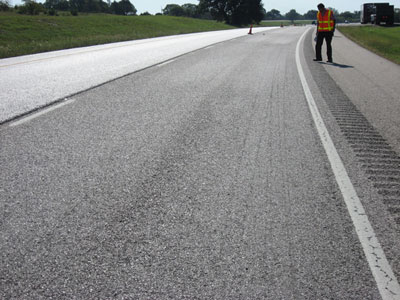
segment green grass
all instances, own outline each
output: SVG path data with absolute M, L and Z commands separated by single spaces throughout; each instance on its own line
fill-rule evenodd
M 0 58 L 78 47 L 122 41 L 188 33 L 197 32 L 230 29 L 235 27 L 213 21 L 188 18 L 161 16 L 120 16 L 105 14 L 93 14 L 74 16 L 70 15 L 58 16 L 50 16 L 44 15 L 34 16 L 20 15 L 13 13 L 0 13 Z
M 382 56 L 400 65 L 400 26 L 394 27 L 366 26 L 340 26 L 338 29 L 346 36 L 357 43 L 381 56 Z

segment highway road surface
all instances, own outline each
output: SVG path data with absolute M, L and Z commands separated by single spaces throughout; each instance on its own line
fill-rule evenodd
M 67 97 L 124 76 L 167 61 L 201 48 L 245 35 L 250 31 L 246 29 L 229 30 L 171 36 L 149 39 L 138 40 L 79 48 L 51 52 L 10 58 L 0 60 L 0 124 L 33 110 L 42 108 L 57 101 L 63 100 Z M 253 32 L 267 31 L 273 28 L 255 28 Z
M 398 109 L 390 90 L 381 105 L 368 98 L 376 95 L 363 90 L 362 98 L 351 86 L 361 87 L 370 78 L 361 62 L 347 59 L 357 51 L 375 63 L 383 65 L 396 75 L 398 67 L 362 51 L 338 33 L 333 42 L 346 47 L 334 48 L 336 64 L 313 63 L 312 27 L 288 27 L 259 31 L 209 43 L 127 73 L 72 92 L 67 81 L 65 93 L 49 98 L 42 92 L 45 102 L 29 106 L 35 97 L 24 97 L 15 92 L 21 110 L 10 112 L 5 104 L 0 136 L 0 299 L 400 299 L 400 194 L 400 159 L 396 141 L 384 128 L 395 117 L 388 113 L 386 121 L 380 119 L 385 110 Z M 47 58 L 36 56 L 19 61 L 0 61 L 0 72 L 19 66 L 27 70 Z M 75 76 L 94 76 L 89 69 L 81 69 Z M 376 92 L 383 87 L 378 82 L 370 87 Z M 86 55 L 102 57 L 103 49 L 95 52 Z M 58 59 L 53 58 L 51 63 L 55 69 Z

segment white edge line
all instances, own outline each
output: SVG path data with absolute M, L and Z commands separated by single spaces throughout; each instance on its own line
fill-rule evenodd
M 67 100 L 60 103 L 52 106 L 48 108 L 41 110 L 40 111 L 23 118 L 17 121 L 13 122 L 8 126 L 10 127 L 14 127 L 28 122 L 45 114 L 55 110 L 61 107 L 72 103 L 76 100 L 73 99 L 69 99 L 71 100 Z
M 400 299 L 400 286 L 389 264 L 385 254 L 368 219 L 363 206 L 358 196 L 341 159 L 335 147 L 321 116 L 317 107 L 306 80 L 300 61 L 300 45 L 305 36 L 310 29 L 307 29 L 303 34 L 298 41 L 296 48 L 296 62 L 298 71 L 310 111 L 329 160 L 337 182 L 356 230 L 359 239 L 370 268 L 374 277 L 381 296 L 383 300 L 389 300 Z

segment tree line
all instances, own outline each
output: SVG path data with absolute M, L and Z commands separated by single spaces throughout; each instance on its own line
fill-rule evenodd
M 133 4 L 128 0 L 113 1 L 109 0 L 106 3 L 102 0 L 47 0 L 43 3 L 39 3 L 34 0 L 23 0 L 23 5 L 16 5 L 14 8 L 15 11 L 21 14 L 37 15 L 43 13 L 51 15 L 55 15 L 59 11 L 70 11 L 72 15 L 77 15 L 79 12 L 84 13 L 107 13 L 121 15 L 136 15 L 137 11 Z M 0 10 L 6 11 L 12 9 L 9 4 L 8 0 L 0 0 Z
M 213 19 L 235 25 L 242 25 L 252 23 L 259 23 L 263 18 L 264 12 L 262 4 L 262 0 L 200 0 L 198 5 L 189 3 L 181 5 L 173 4 L 167 4 L 160 14 L 172 16 L 177 16 L 206 19 Z M 14 10 L 21 14 L 25 14 L 36 15 L 42 13 L 53 15 L 57 15 L 57 11 L 69 11 L 74 15 L 81 13 L 108 13 L 122 15 L 137 15 L 137 11 L 134 5 L 128 0 L 112 0 L 106 0 L 107 2 L 100 0 L 47 0 L 43 3 L 39 3 L 35 0 L 22 0 L 24 5 L 17 5 L 12 9 L 8 0 L 0 0 L 0 11 Z M 150 15 L 147 11 L 141 15 Z
M 198 5 L 188 3 L 183 5 L 171 4 L 166 5 L 160 14 L 172 16 L 177 16 L 206 19 L 214 19 L 218 21 L 223 21 L 229 24 L 238 26 L 261 22 L 264 16 L 265 11 L 263 8 L 262 0 L 200 0 Z M 122 15 L 137 15 L 137 11 L 133 4 L 128 0 L 122 0 L 116 1 L 106 0 L 107 2 L 100 0 L 45 0 L 44 4 L 36 2 L 36 0 L 23 0 L 24 4 L 13 7 L 18 13 L 25 14 L 36 15 L 42 13 L 53 15 L 57 15 L 57 11 L 69 11 L 74 15 L 81 13 L 108 13 Z M 0 10 L 11 10 L 8 0 L 0 0 Z M 141 15 L 150 15 L 147 11 Z
M 298 13 L 295 9 L 290 10 L 287 14 L 282 15 L 279 10 L 273 9 L 270 11 L 265 13 L 264 20 L 288 20 L 292 21 L 297 20 L 315 20 L 317 15 L 318 10 L 310 10 L 306 13 L 302 15 Z M 333 11 L 338 22 L 342 22 L 346 20 L 351 21 L 360 21 L 360 11 L 356 11 L 352 12 L 346 11 L 340 14 L 336 9 L 330 8 Z
M 315 20 L 317 15 L 318 10 L 310 10 L 306 13 L 302 15 L 298 13 L 294 8 L 285 14 L 281 14 L 280 10 L 273 9 L 267 12 L 260 1 L 247 1 L 248 5 L 247 7 L 252 7 L 252 9 L 238 7 L 234 5 L 228 5 L 229 2 L 234 4 L 234 1 L 230 1 L 200 0 L 199 5 L 191 4 L 185 4 L 181 6 L 176 4 L 168 4 L 163 10 L 163 15 L 180 16 L 198 18 L 215 19 L 219 21 L 224 21 L 229 24 L 245 23 L 247 24 L 254 23 L 258 23 L 262 20 L 288 20 L 292 21 L 297 20 Z M 353 12 L 347 11 L 340 13 L 335 9 L 331 8 L 339 22 L 348 21 L 360 21 L 360 11 L 355 11 Z M 241 16 L 245 16 L 241 20 L 237 21 L 237 16 Z M 246 3 L 246 1 L 242 2 L 240 3 Z
M 200 0 L 198 5 L 189 3 L 181 5 L 173 4 L 167 4 L 158 15 L 164 15 L 206 19 L 212 19 L 233 25 L 240 26 L 251 24 L 258 24 L 263 20 L 316 20 L 317 10 L 310 10 L 301 16 L 294 8 L 285 14 L 281 14 L 279 10 L 273 9 L 267 12 L 263 6 L 262 0 Z M 38 3 L 34 0 L 23 0 L 25 4 L 15 7 L 16 11 L 23 14 L 32 14 L 47 13 L 51 15 L 57 14 L 57 11 L 69 11 L 74 15 L 81 13 L 107 13 L 121 15 L 137 15 L 137 11 L 134 5 L 128 0 L 106 0 L 107 2 L 100 0 L 46 0 L 43 4 Z M 350 12 L 348 11 L 341 13 L 333 9 L 337 19 L 339 22 L 348 21 L 360 21 L 360 11 Z M 0 10 L 11 10 L 8 0 L 0 0 Z M 147 11 L 141 15 L 150 15 Z

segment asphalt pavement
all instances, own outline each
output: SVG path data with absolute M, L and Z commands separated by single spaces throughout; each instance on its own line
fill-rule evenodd
M 380 295 L 312 119 L 296 67 L 295 52 L 297 42 L 305 30 L 302 26 L 272 30 L 231 40 L 181 56 L 165 64 L 151 67 L 73 96 L 68 104 L 16 125 L 4 124 L 0 129 L 0 184 L 2 217 L 0 222 L 0 298 L 9 299 L 381 299 Z M 399 274 L 397 251 L 398 226 L 380 200 L 374 213 L 369 202 L 379 193 L 360 168 L 355 154 L 340 128 L 320 88 L 321 80 L 332 80 L 322 65 L 312 65 L 306 42 L 301 54 L 307 79 L 346 164 L 379 236 L 395 274 Z M 334 95 L 343 95 L 339 86 Z
M 76 48 L 16 57 L 0 59 L 0 124 L 55 103 L 75 94 L 166 61 L 207 46 L 220 42 L 247 35 L 249 31 L 245 28 L 238 29 L 196 33 L 137 40 Z M 254 28 L 254 32 L 267 31 L 273 28 Z

